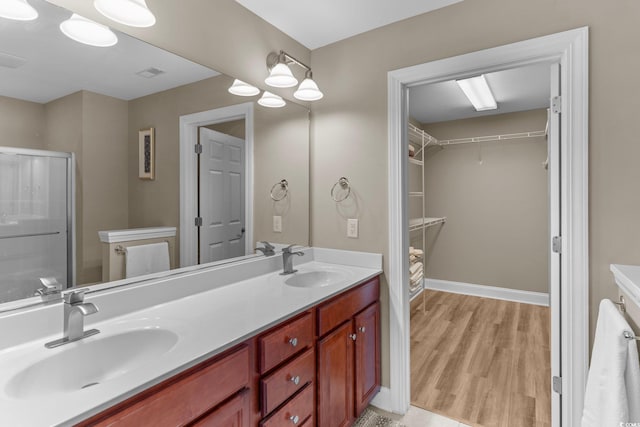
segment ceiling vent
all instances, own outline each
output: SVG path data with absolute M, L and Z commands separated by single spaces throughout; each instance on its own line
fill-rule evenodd
M 138 75 L 145 78 L 152 78 L 165 73 L 165 71 L 152 67 L 147 69 L 146 69 L 136 73 Z
M 0 52 L 0 67 L 12 68 L 13 69 L 18 68 L 24 65 L 27 61 L 26 59 L 6 53 Z

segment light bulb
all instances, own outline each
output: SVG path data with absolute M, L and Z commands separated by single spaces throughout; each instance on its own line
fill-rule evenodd
M 310 77 L 306 77 L 302 82 L 298 88 L 298 90 L 294 93 L 294 97 L 300 100 L 305 101 L 315 101 L 323 98 L 323 93 L 319 89 L 316 83 Z
M 110 19 L 119 23 L 135 27 L 148 27 L 152 26 L 157 22 L 155 17 L 146 4 L 145 0 L 94 0 L 94 6 L 101 14 Z
M 37 10 L 30 5 L 26 0 L 2 0 L 0 3 L 0 17 L 14 20 L 25 21 L 35 20 L 38 16 Z
M 117 37 L 107 26 L 100 24 L 74 13 L 68 20 L 64 21 L 60 24 L 60 30 L 68 37 L 75 41 L 85 44 L 98 47 L 107 47 L 115 45 L 118 41 Z
M 228 88 L 228 92 L 235 95 L 242 96 L 254 96 L 260 93 L 259 89 L 242 81 L 238 79 L 235 79 L 231 87 Z
M 265 80 L 266 84 L 273 87 L 284 88 L 292 87 L 298 84 L 298 80 L 294 77 L 289 67 L 285 63 L 279 62 L 271 69 L 270 74 Z
M 286 103 L 283 98 L 270 92 L 265 91 L 260 99 L 257 101 L 259 105 L 270 108 L 276 108 L 285 107 Z

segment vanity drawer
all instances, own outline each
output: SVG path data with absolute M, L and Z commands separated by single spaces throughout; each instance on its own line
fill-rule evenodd
M 268 418 L 259 423 L 261 427 L 275 427 L 301 425 L 310 417 L 312 417 L 314 409 L 314 384 L 309 384 L 297 395 Z M 297 422 L 293 422 L 297 419 Z
M 314 335 L 313 330 L 313 319 L 311 313 L 307 313 L 299 318 L 266 334 L 259 338 L 260 360 L 260 373 L 263 374 L 276 366 L 296 353 L 313 344 Z
M 187 371 L 188 374 L 180 374 L 122 403 L 107 411 L 81 423 L 80 426 L 120 426 L 163 425 L 182 425 L 195 419 L 237 392 L 250 385 L 249 347 L 243 344 L 240 348 L 224 357 L 211 362 L 206 362 Z
M 380 291 L 379 288 L 379 277 L 377 277 L 360 286 L 341 295 L 318 308 L 318 336 L 322 336 L 351 318 L 357 313 L 371 304 L 379 300 Z
M 314 382 L 315 376 L 315 352 L 313 347 L 304 353 L 260 381 L 261 395 L 261 403 L 262 415 L 264 416 L 271 412 L 297 391 L 304 387 L 308 383 Z

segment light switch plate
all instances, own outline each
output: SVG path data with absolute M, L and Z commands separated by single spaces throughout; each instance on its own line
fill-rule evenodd
M 280 216 L 273 216 L 273 232 L 282 232 L 282 217 Z
M 348 219 L 347 224 L 347 237 L 352 238 L 358 238 L 358 219 Z

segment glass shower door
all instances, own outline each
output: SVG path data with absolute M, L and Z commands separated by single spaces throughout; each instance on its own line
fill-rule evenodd
M 35 291 L 42 286 L 39 278 L 54 278 L 65 287 L 71 284 L 70 251 L 71 224 L 70 183 L 70 154 L 28 150 L 20 150 L 16 153 L 0 151 L 0 303 L 33 296 Z

